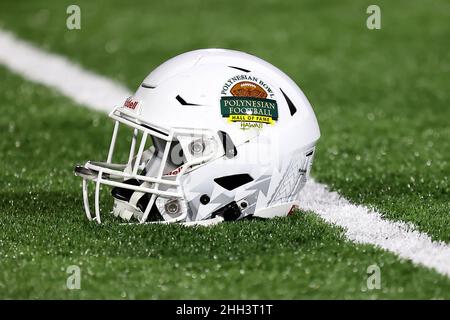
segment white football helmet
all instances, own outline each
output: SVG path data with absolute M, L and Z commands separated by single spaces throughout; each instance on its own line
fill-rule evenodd
M 199 223 L 214 220 L 236 220 L 251 216 L 267 218 L 287 215 L 299 205 L 298 196 L 310 172 L 316 143 L 320 136 L 318 124 L 310 103 L 296 84 L 284 73 L 272 65 L 254 56 L 236 51 L 220 49 L 204 49 L 184 53 L 165 62 L 147 76 L 135 94 L 111 112 L 110 116 L 115 122 L 111 143 L 106 162 L 89 161 L 83 166 L 75 167 L 75 174 L 83 178 L 83 192 L 84 208 L 89 219 L 93 219 L 100 223 L 99 189 L 102 184 L 111 186 L 114 200 L 113 214 L 126 220 L 135 219 L 140 222 L 176 222 Z M 120 125 L 131 127 L 134 133 L 129 132 L 131 145 L 127 164 L 112 163 L 114 149 Z M 91 216 L 87 186 L 89 181 L 95 182 L 95 217 Z

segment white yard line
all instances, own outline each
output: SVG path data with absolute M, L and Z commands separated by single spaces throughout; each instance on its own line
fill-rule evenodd
M 401 257 L 434 269 L 444 275 L 450 276 L 450 245 L 440 242 L 433 242 L 428 235 L 417 231 L 411 226 L 405 223 L 391 221 L 382 219 L 381 214 L 366 207 L 352 204 L 337 193 L 328 191 L 325 185 L 310 181 L 303 190 L 301 197 L 302 209 L 314 211 L 326 221 L 344 228 L 347 237 L 355 242 L 375 245 L 394 253 Z M 115 104 L 120 103 L 131 94 L 125 87 L 104 77 L 85 70 L 61 56 L 43 51 L 30 44 L 18 39 L 10 33 L 0 30 L 0 63 L 29 80 L 49 86 L 59 91 L 66 96 L 81 104 L 96 110 L 110 111 Z

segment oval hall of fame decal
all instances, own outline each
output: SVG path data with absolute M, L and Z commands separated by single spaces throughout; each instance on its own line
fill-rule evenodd
M 244 130 L 253 128 L 262 129 L 264 125 L 274 125 L 278 118 L 278 108 L 276 100 L 274 98 L 274 93 L 268 84 L 262 80 L 254 76 L 242 75 L 238 75 L 229 79 L 223 86 L 221 93 L 221 97 L 220 104 L 222 117 L 227 118 L 228 122 L 233 123 L 239 123 L 239 127 Z

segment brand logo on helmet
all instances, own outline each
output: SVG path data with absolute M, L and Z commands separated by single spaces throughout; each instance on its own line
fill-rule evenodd
M 130 98 L 127 98 L 123 105 L 123 107 L 134 111 L 139 111 L 140 103 L 140 101 L 136 100 L 135 101 L 132 97 L 128 97 Z
M 245 75 L 239 75 L 229 79 L 224 85 L 221 92 L 222 96 L 220 102 L 222 116 L 228 119 L 229 122 L 238 123 L 241 129 L 245 130 L 253 128 L 261 129 L 268 124 L 273 125 L 278 119 L 278 109 L 277 102 L 274 98 L 274 93 L 268 84 L 256 77 Z

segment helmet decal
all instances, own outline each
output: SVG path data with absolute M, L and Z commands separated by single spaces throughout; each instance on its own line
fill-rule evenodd
M 274 92 L 266 82 L 254 76 L 242 75 L 237 75 L 226 81 L 222 88 L 220 103 L 222 117 L 227 118 L 229 123 L 239 123 L 239 128 L 245 130 L 254 128 L 261 129 L 268 124 L 273 125 L 278 119 L 278 107 Z

